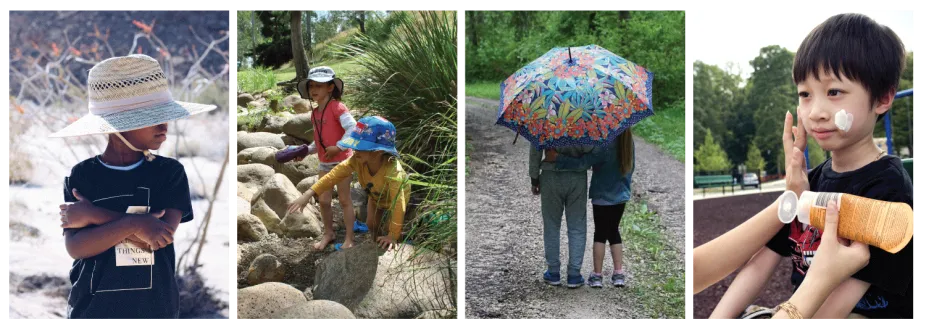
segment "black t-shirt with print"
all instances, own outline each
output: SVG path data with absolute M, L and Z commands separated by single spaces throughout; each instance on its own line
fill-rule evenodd
M 913 240 L 909 244 L 895 255 L 876 247 L 870 247 L 870 260 L 868 265 L 852 277 L 871 284 L 869 289 L 853 309 L 853 312 L 872 318 L 913 318 Z M 811 191 L 846 193 L 878 200 L 908 203 L 912 208 L 913 202 L 912 181 L 904 169 L 900 158 L 887 156 L 854 171 L 839 173 L 832 170 L 830 159 L 811 171 L 808 176 Z M 793 267 L 791 281 L 795 288 L 802 282 L 820 241 L 820 231 L 812 227 L 805 228 L 800 222 L 794 221 L 789 225 L 784 226 L 765 246 L 785 257 L 791 257 Z
M 179 293 L 175 278 L 175 250 L 173 244 L 154 252 L 154 265 L 117 266 L 115 246 L 98 255 L 74 261 L 70 273 L 72 287 L 68 300 L 68 318 L 177 318 L 179 314 Z M 77 202 L 71 191 L 72 187 L 96 206 L 123 213 L 131 206 L 148 207 L 150 212 L 171 208 L 182 211 L 181 223 L 192 220 L 193 216 L 188 181 L 182 164 L 173 159 L 157 156 L 152 162 L 145 161 L 132 170 L 123 170 L 106 167 L 97 157 L 85 160 L 72 168 L 71 175 L 65 179 L 65 202 Z

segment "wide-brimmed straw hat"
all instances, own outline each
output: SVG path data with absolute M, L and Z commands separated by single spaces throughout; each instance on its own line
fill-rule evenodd
M 332 68 L 325 66 L 320 66 L 311 69 L 307 78 L 301 81 L 297 84 L 297 89 L 303 99 L 309 99 L 310 95 L 308 89 L 310 80 L 322 83 L 333 81 L 337 89 L 343 94 L 344 90 L 344 84 L 342 80 L 336 76 L 335 72 Z
M 215 105 L 198 104 L 174 101 L 168 87 L 168 80 L 158 62 L 149 56 L 136 54 L 123 57 L 114 57 L 100 62 L 89 71 L 87 82 L 89 98 L 89 113 L 63 129 L 51 135 L 51 137 L 64 137 L 124 132 L 152 126 L 188 117 L 192 115 L 217 109 Z

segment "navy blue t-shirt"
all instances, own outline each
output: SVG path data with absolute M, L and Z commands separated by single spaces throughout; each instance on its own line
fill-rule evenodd
M 851 277 L 871 284 L 869 289 L 852 311 L 870 318 L 913 318 L 913 240 L 895 255 L 871 245 L 869 264 Z M 808 174 L 810 191 L 845 193 L 883 201 L 900 202 L 913 206 L 913 196 L 912 181 L 904 169 L 899 158 L 892 156 L 885 156 L 854 171 L 840 173 L 833 171 L 831 165 L 831 159 L 818 166 Z M 793 221 L 790 225 L 786 225 L 765 245 L 770 249 L 785 257 L 790 257 L 792 261 L 792 272 L 791 281 L 796 289 L 802 282 L 820 242 L 822 232 L 812 227 L 805 228 L 799 221 Z
M 154 265 L 117 266 L 115 246 L 98 255 L 74 261 L 70 272 L 71 290 L 68 300 L 68 318 L 177 318 L 179 314 L 179 293 L 175 278 L 176 270 L 174 244 L 154 252 Z M 152 162 L 142 161 L 138 167 L 117 169 L 106 166 L 95 156 L 74 166 L 70 176 L 65 179 L 65 202 L 77 202 L 71 191 L 72 187 L 96 206 L 124 214 L 130 206 L 146 207 L 152 212 L 170 208 L 180 210 L 182 214 L 181 222 L 191 221 L 193 217 L 188 180 L 182 164 L 173 159 L 157 156 Z

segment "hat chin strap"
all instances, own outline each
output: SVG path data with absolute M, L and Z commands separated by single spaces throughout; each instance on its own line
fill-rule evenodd
M 149 162 L 153 161 L 155 159 L 155 155 L 153 154 L 148 150 L 142 150 L 135 147 L 130 143 L 118 132 L 114 133 L 128 148 L 129 148 L 134 151 L 141 152 L 142 152 L 146 160 Z

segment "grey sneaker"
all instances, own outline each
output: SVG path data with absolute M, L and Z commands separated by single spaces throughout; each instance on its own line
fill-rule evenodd
M 613 274 L 611 278 L 611 281 L 614 286 L 619 287 L 624 287 L 625 285 L 625 278 L 623 274 Z
M 595 288 L 602 288 L 603 286 L 602 282 L 603 278 L 601 274 L 599 274 L 591 273 L 587 281 L 587 285 L 590 287 Z

